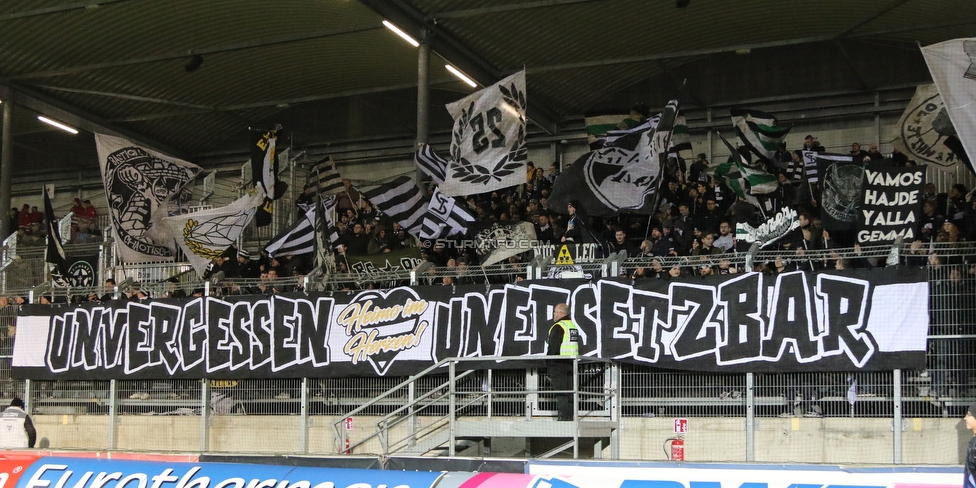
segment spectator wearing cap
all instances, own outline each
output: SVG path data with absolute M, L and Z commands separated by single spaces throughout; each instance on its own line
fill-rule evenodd
M 314 203 L 314 194 L 312 185 L 308 184 L 305 184 L 302 193 L 296 198 L 295 202 L 298 207 L 301 208 L 313 205 Z
M 636 127 L 644 123 L 650 114 L 650 109 L 645 103 L 636 103 L 630 110 L 629 115 L 619 123 L 618 122 L 617 128 L 622 130 Z
M 698 228 L 707 233 L 719 233 L 720 223 L 725 219 L 724 215 L 713 196 L 705 199 L 705 207 L 698 216 Z
M 851 146 L 850 154 L 854 163 L 862 163 L 865 157 L 870 157 L 869 153 L 861 148 L 860 144 L 857 142 L 853 142 Z
M 163 298 L 177 299 L 182 298 L 186 298 L 187 296 L 186 292 L 179 286 L 179 280 L 176 276 L 166 279 L 166 286 L 167 290 Z
M 871 160 L 875 162 L 882 161 L 885 159 L 884 155 L 879 151 L 878 144 L 874 143 L 871 143 L 867 152 L 867 154 L 871 159 Z
M 650 232 L 650 251 L 653 256 L 678 256 L 674 239 L 669 235 L 665 235 L 664 231 L 658 227 L 653 227 Z
M 0 448 L 34 448 L 37 434 L 35 427 L 29 414 L 24 410 L 25 404 L 22 399 L 16 397 L 11 400 L 9 407 L 4 410 L 0 416 Z
M 241 278 L 250 279 L 256 279 L 260 277 L 260 266 L 250 258 L 250 253 L 245 249 L 240 249 L 237 254 L 238 269 L 238 273 Z

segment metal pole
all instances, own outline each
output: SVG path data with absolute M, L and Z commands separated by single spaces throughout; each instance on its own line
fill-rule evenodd
M 754 385 L 754 373 L 750 372 L 746 374 L 746 462 L 755 462 L 755 408 Z
M 710 163 L 712 162 L 713 134 L 712 136 L 713 131 L 709 129 L 706 133 L 706 147 L 707 159 Z M 712 117 L 712 109 L 708 108 L 706 112 L 708 126 L 711 127 Z
M 408 407 L 407 414 L 409 419 L 408 422 L 408 446 L 412 447 L 416 445 L 417 424 L 418 417 L 417 419 L 415 409 L 416 387 L 416 381 L 411 381 L 408 386 Z
M 456 411 L 456 361 L 451 361 L 449 364 L 449 422 L 449 455 L 452 457 L 456 456 L 456 427 L 455 423 Z
M 900 368 L 893 371 L 893 463 L 898 464 L 902 464 L 902 444 L 903 440 L 902 423 L 902 385 L 901 383 L 902 377 Z
M 309 435 L 308 434 L 309 422 L 308 424 L 309 416 L 308 378 L 303 376 L 302 381 L 301 403 L 300 412 L 301 423 L 300 436 L 300 452 L 304 454 L 308 452 Z
M 418 147 L 429 142 L 429 75 L 430 53 L 429 30 L 425 28 L 422 33 L 417 58 L 418 62 L 417 95 L 417 133 L 416 144 Z M 419 167 L 416 171 L 416 178 L 418 182 L 422 179 L 423 174 Z
M 24 385 L 24 392 L 25 412 L 31 412 L 32 400 L 32 382 L 30 379 L 26 379 Z
M 880 113 L 876 111 L 874 116 L 875 134 L 875 142 L 878 146 L 879 151 L 882 149 L 880 148 L 881 142 L 881 130 Z M 877 110 L 880 106 L 880 93 L 876 91 L 874 94 L 874 106 Z
M 0 145 L 0 209 L 5 210 L 11 208 L 12 157 L 13 137 L 12 130 L 13 108 L 13 103 L 11 99 L 3 100 L 2 139 L 2 145 Z M 2 218 L 0 221 L 0 238 L 5 238 L 16 230 L 9 228 L 9 218 Z
M 112 450 L 117 448 L 117 431 L 118 409 L 118 389 L 117 380 L 113 379 L 110 382 L 109 400 L 108 439 L 108 449 Z
M 209 380 L 204 378 L 201 383 L 201 433 L 201 452 L 207 452 L 209 449 L 209 434 L 210 396 Z

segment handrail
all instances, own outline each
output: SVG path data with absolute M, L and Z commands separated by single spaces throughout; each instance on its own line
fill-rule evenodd
M 539 356 L 503 356 L 446 358 L 408 378 L 342 416 L 332 424 L 338 452 L 349 452 L 371 440 L 385 436 L 388 431 L 413 416 L 401 416 L 390 423 L 390 419 L 414 408 L 420 403 L 436 395 L 435 401 L 453 394 L 451 392 L 441 393 L 444 387 L 477 371 L 478 369 L 465 370 L 461 374 L 452 376 L 448 381 L 439 384 L 426 393 L 405 403 L 382 417 L 376 422 L 377 430 L 371 434 L 345 447 L 338 445 L 344 437 L 341 432 L 341 426 L 345 423 L 345 419 L 360 413 L 429 374 L 452 364 L 463 363 L 472 363 L 497 364 L 513 361 L 528 363 L 557 360 L 570 360 L 580 363 L 601 364 L 612 364 L 611 360 L 604 358 L 537 355 Z M 421 433 L 435 430 L 445 424 L 443 419 L 455 414 L 449 410 L 448 414 L 422 428 Z M 545 393 L 577 393 L 576 391 L 546 390 Z M 541 390 L 522 390 L 519 394 L 534 393 L 541 393 Z M 390 444 L 384 440 L 384 454 L 388 454 Z M 473 400 L 459 407 L 464 408 L 474 403 Z M 392 444 L 395 446 L 401 444 L 403 439 Z M 421 407 L 422 411 L 430 404 Z M 606 396 L 605 392 L 601 394 L 591 394 Z M 583 394 L 589 392 L 577 392 Z

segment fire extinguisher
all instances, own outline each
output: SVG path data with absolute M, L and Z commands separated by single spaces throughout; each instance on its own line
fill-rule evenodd
M 679 435 L 678 436 L 666 439 L 665 444 L 667 447 L 667 443 L 670 442 L 670 451 L 665 447 L 665 453 L 671 461 L 684 461 L 684 443 L 683 436 Z

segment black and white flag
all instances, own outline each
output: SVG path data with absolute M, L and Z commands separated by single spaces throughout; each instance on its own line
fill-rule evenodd
M 418 236 L 421 231 L 424 216 L 427 210 L 427 203 L 420 189 L 409 176 L 401 176 L 390 182 L 363 193 L 367 200 L 379 210 L 398 223 L 412 235 Z
M 265 249 L 271 257 L 277 257 L 312 253 L 315 249 L 314 217 L 316 209 L 312 208 L 307 211 L 305 215 L 298 215 L 295 222 L 268 242 Z
M 462 99 L 447 105 L 447 109 L 455 119 L 450 150 L 450 160 L 441 189 L 445 196 L 458 196 L 484 193 L 525 183 L 525 164 L 527 160 L 526 133 L 526 104 L 525 71 L 523 70 Z
M 578 200 L 589 215 L 603 217 L 613 216 L 623 212 L 643 214 L 654 214 L 654 201 L 661 182 L 661 166 L 667 155 L 677 114 L 677 100 L 671 100 L 663 113 L 649 119 L 647 123 L 634 130 L 628 130 L 626 135 L 614 139 L 601 148 L 583 155 L 561 173 L 555 182 L 548 203 L 549 208 L 562 212 L 571 200 Z
M 944 103 L 948 116 L 961 144 L 971 159 L 976 153 L 976 38 L 956 39 L 921 48 L 933 80 Z
M 344 189 L 342 181 L 335 162 L 330 155 L 312 165 L 308 173 L 307 183 L 316 195 L 320 195 L 324 198 L 329 195 L 333 195 Z
M 809 185 L 813 185 L 819 183 L 820 178 L 819 175 L 819 171 L 817 161 L 819 154 L 817 151 L 802 151 L 802 155 L 804 167 L 804 174 Z
M 445 196 L 435 187 L 425 215 L 419 237 L 423 239 L 442 239 L 457 234 L 465 234 L 469 224 L 475 220 L 474 216 L 458 203 L 455 197 Z
M 123 262 L 133 262 L 173 261 L 176 246 L 173 234 L 163 221 L 166 216 L 178 214 L 179 208 L 173 203 L 180 199 L 187 184 L 200 172 L 201 168 L 189 162 L 164 155 L 156 151 L 141 147 L 126 139 L 102 134 L 95 134 L 100 167 L 111 216 L 113 232 L 119 256 Z
M 47 247 L 45 259 L 46 262 L 53 265 L 50 274 L 54 283 L 59 286 L 67 286 L 70 274 L 65 252 L 62 243 L 57 219 L 54 213 L 53 206 L 47 189 L 44 189 L 44 198 L 45 216 L 47 231 Z
M 897 135 L 893 142 L 893 146 L 909 158 L 923 164 L 929 164 L 942 171 L 953 171 L 960 159 L 953 149 L 946 145 L 947 139 L 956 133 L 942 99 L 934 83 L 918 86 L 911 100 L 902 115 L 896 127 Z
M 170 228 L 187 259 L 201 277 L 210 262 L 224 253 L 229 247 L 237 242 L 243 231 L 253 218 L 258 207 L 264 201 L 265 197 L 259 186 L 252 194 L 246 195 L 224 207 L 208 209 L 166 218 L 165 222 Z
M 825 154 L 819 154 L 817 158 L 818 171 L 821 176 L 823 191 L 821 197 L 821 213 L 823 228 L 830 231 L 837 230 L 854 230 L 858 219 L 860 198 L 862 194 L 862 184 L 864 169 L 861 164 L 854 163 L 851 155 Z
M 446 170 L 449 162 L 437 154 L 429 144 L 421 144 L 415 154 L 415 161 L 418 167 L 426 174 L 430 176 L 435 183 L 440 184 L 444 182 Z
M 538 243 L 536 239 L 535 227 L 532 222 L 491 222 L 485 223 L 479 222 L 471 227 L 471 236 L 475 243 L 475 249 L 482 266 L 488 266 L 533 249 Z
M 338 201 L 337 197 L 333 195 L 319 200 L 321 200 L 314 211 L 315 255 L 314 263 L 316 267 L 321 267 L 325 266 L 329 263 L 331 247 L 339 240 L 338 230 L 334 223 L 333 215 Z

